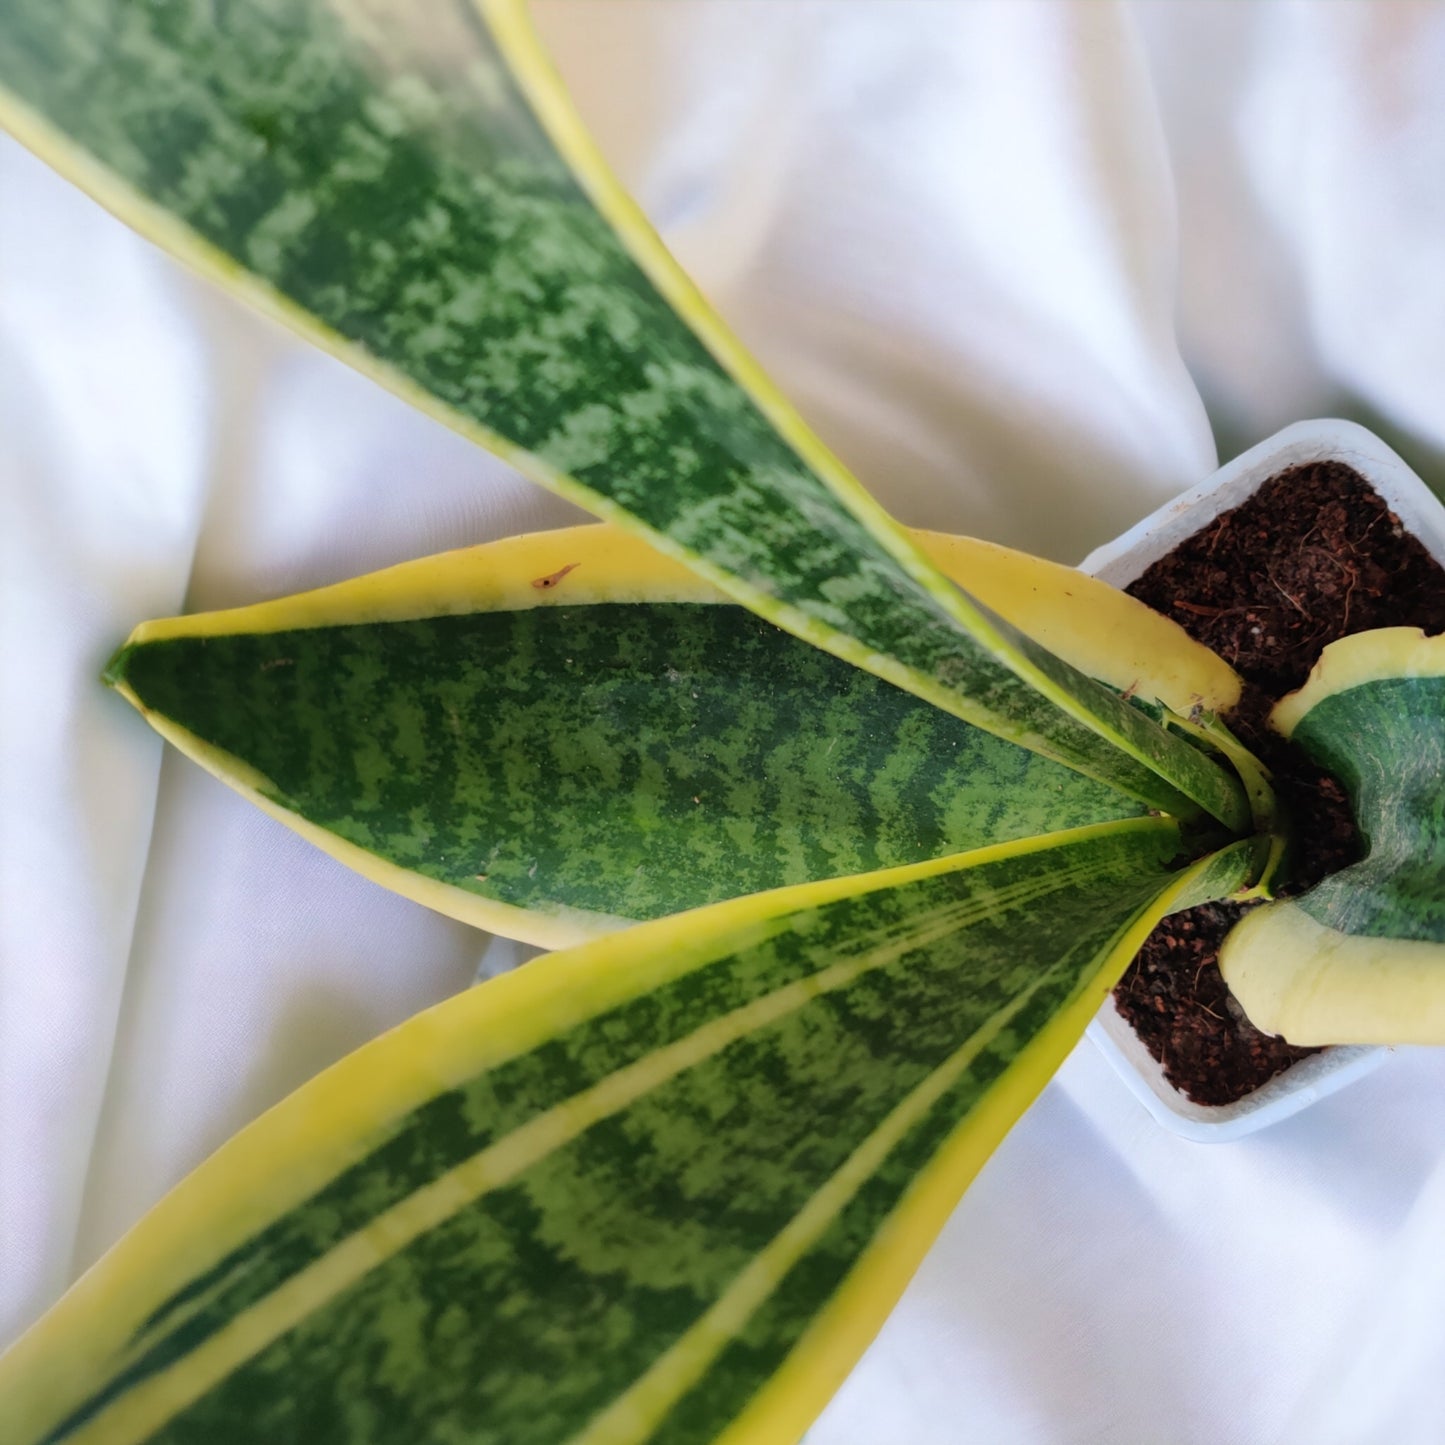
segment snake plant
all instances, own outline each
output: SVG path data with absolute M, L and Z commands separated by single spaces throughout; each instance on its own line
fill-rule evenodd
M 0 11 L 0 122 L 137 228 L 235 292 L 601 518 L 603 523 L 455 552 L 277 602 L 140 625 L 106 676 L 173 743 L 274 816 L 378 882 L 476 925 L 561 950 L 428 1011 L 344 1060 L 247 1128 L 173 1192 L 0 1361 L 0 1418 L 13 1445 L 221 1442 L 789 1442 L 798 1439 L 876 1330 L 970 1178 L 1060 1062 L 1154 923 L 1197 901 L 1268 892 L 1288 838 L 1265 772 L 1218 721 L 1240 694 L 1231 669 L 1146 608 L 1075 572 L 982 543 L 902 530 L 822 446 L 690 285 L 598 160 L 512 0 L 408 6 L 393 0 L 10 0 Z M 1371 854 L 1301 899 L 1259 908 L 1229 948 L 1229 972 L 1260 1021 L 1306 1039 L 1445 1038 L 1440 832 L 1445 651 L 1395 630 L 1340 645 L 1278 722 L 1351 789 Z

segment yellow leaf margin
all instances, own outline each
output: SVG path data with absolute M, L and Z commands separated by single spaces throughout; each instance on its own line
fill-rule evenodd
M 134 630 L 126 646 L 182 637 L 209 637 L 536 607 L 625 602 L 725 603 L 731 600 L 688 568 L 658 552 L 639 537 L 607 524 L 594 524 L 513 538 L 432 556 L 298 595 L 239 608 L 145 622 Z M 922 531 L 913 534 L 919 548 L 951 579 L 967 586 L 988 605 L 1077 667 L 1118 688 L 1161 701 L 1176 712 L 1225 710 L 1238 696 L 1240 682 L 1228 666 L 1171 622 L 1126 595 L 1073 569 L 972 539 Z M 473 926 L 550 949 L 570 946 L 632 924 L 633 920 L 567 907 L 528 909 L 492 900 L 400 867 L 302 818 L 271 800 L 275 787 L 248 765 L 145 706 L 123 680 L 116 687 L 171 744 L 262 810 L 370 881 Z
M 653 922 L 546 958 L 429 1009 L 338 1062 L 245 1128 L 171 1192 L 0 1360 L 0 1414 L 15 1445 L 29 1445 L 75 1406 L 76 1381 L 102 1381 L 124 1365 L 129 1343 L 157 1301 L 178 1289 L 247 1237 L 309 1196 L 366 1152 L 384 1125 L 486 1068 L 531 1050 L 576 1024 L 741 947 L 766 939 L 798 911 L 933 876 L 1103 836 L 1157 835 L 1166 854 L 1178 828 L 1169 818 L 1142 818 L 1103 824 L 904 867 L 758 894 Z M 1241 843 L 1163 882 L 1158 897 L 1123 928 L 1074 999 L 1035 1036 L 919 1177 L 835 1296 L 772 1379 L 722 1437 L 726 1445 L 791 1445 L 820 1410 L 887 1316 L 968 1182 L 1058 1066 L 1158 918 L 1207 894 L 1219 896 L 1222 876 L 1248 872 L 1249 844 Z M 145 1438 L 132 1432 L 112 1437 L 99 1416 L 75 1435 L 76 1445 Z
M 1346 934 L 1318 922 L 1297 905 L 1284 901 L 1248 914 L 1227 937 L 1219 958 L 1222 975 L 1253 1024 L 1298 1045 L 1445 1044 L 1445 946 L 1427 942 Z M 1269 721 L 1283 736 L 1291 738 L 1303 719 L 1325 699 L 1371 682 L 1445 675 L 1445 636 L 1427 637 L 1419 628 L 1397 627 L 1351 635 L 1326 646 L 1305 684 L 1276 705 Z

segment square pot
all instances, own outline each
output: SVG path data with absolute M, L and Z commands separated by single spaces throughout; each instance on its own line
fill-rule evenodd
M 1222 513 L 1241 505 L 1270 478 L 1295 466 L 1333 460 L 1353 469 L 1370 485 L 1437 562 L 1445 567 L 1445 507 L 1393 451 L 1362 427 L 1342 420 L 1299 422 L 1245 452 L 1215 474 L 1084 559 L 1080 569 L 1122 589 Z M 1247 1096 L 1231 1104 L 1213 1106 L 1194 1103 L 1167 1081 L 1162 1067 L 1118 1011 L 1111 996 L 1087 1032 L 1139 1100 L 1158 1121 L 1182 1136 L 1203 1141 L 1222 1141 L 1239 1137 L 1287 1117 L 1377 1067 L 1391 1051 L 1375 1047 L 1332 1047 L 1293 1064 Z

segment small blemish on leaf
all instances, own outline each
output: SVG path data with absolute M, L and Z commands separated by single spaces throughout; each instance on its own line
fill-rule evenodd
M 574 562 L 563 567 L 551 574 L 538 578 L 533 579 L 531 584 L 535 589 L 542 590 L 550 589 L 558 585 L 563 578 L 581 564 Z
M 284 657 L 271 659 L 264 662 L 260 665 L 260 670 L 264 672 L 272 670 L 276 668 L 295 665 L 295 657 Z

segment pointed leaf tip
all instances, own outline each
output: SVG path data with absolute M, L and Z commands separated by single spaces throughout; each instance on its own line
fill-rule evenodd
M 107 687 L 116 688 L 126 681 L 129 662 L 136 649 L 136 645 L 128 642 L 117 649 L 107 663 L 101 674 L 101 680 Z

